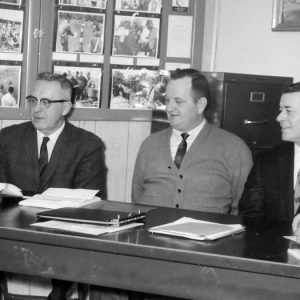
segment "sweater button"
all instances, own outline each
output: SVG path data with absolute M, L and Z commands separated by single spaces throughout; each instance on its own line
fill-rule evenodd
M 183 177 L 183 175 L 179 175 L 179 178 L 182 179 Z
M 175 207 L 178 208 L 179 208 L 179 204 L 176 204 Z
M 168 169 L 171 169 L 171 166 L 168 166 Z
M 180 193 L 183 191 L 180 189 L 177 190 L 179 194 Z

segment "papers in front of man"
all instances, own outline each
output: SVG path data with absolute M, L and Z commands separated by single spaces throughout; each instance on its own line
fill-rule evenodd
M 144 225 L 143 223 L 132 223 L 124 225 L 118 227 L 114 226 L 105 226 L 88 224 L 76 223 L 61 221 L 53 220 L 49 220 L 51 221 L 39 222 L 31 224 L 33 226 L 51 229 L 81 233 L 92 235 L 98 235 L 106 233 L 111 233 L 120 231 Z
M 155 233 L 177 236 L 197 240 L 214 240 L 241 232 L 245 230 L 245 227 L 240 224 L 224 224 L 204 221 L 186 217 L 183 217 L 173 222 L 150 228 L 149 231 Z
M 3 195 L 11 197 L 23 197 L 22 191 L 16 186 L 12 184 L 8 183 L 0 183 L 0 194 Z
M 50 188 L 41 194 L 37 194 L 33 196 L 19 202 L 19 205 L 23 206 L 27 206 L 53 209 L 65 207 L 82 207 L 102 200 L 98 197 L 96 195 L 100 190 L 82 189 L 55 188 Z

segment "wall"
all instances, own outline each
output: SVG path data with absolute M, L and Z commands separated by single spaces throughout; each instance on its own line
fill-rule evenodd
M 300 81 L 300 68 L 297 62 L 300 61 L 300 32 L 271 32 L 272 22 L 273 0 L 208 0 L 206 3 L 204 39 L 202 66 L 202 70 L 211 71 L 257 74 L 262 75 L 268 75 L 287 76 L 294 77 L 294 81 Z

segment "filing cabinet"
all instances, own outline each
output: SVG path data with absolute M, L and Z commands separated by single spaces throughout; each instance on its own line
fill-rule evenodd
M 218 72 L 204 72 L 210 83 L 211 87 L 211 95 L 215 105 L 209 116 L 212 122 L 225 129 L 241 137 L 248 145 L 252 151 L 257 151 L 272 147 L 281 142 L 281 134 L 279 125 L 276 119 L 279 112 L 279 103 L 283 87 L 293 82 L 293 78 L 289 77 L 270 76 L 230 73 Z

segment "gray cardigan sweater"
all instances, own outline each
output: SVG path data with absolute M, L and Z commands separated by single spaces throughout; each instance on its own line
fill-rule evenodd
M 176 167 L 172 160 L 170 149 L 170 139 L 172 132 L 172 127 L 151 135 L 145 139 L 140 148 L 137 158 L 134 171 L 132 187 L 132 202 L 139 203 L 162 206 L 175 207 L 212 212 L 237 214 L 237 206 L 243 190 L 246 179 L 252 165 L 252 159 L 251 152 L 243 141 L 235 135 L 210 124 L 206 123 L 204 127 L 199 134 L 187 152 L 182 162 L 180 169 Z

